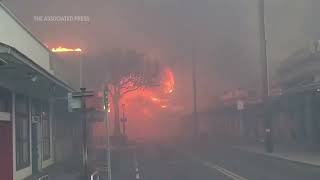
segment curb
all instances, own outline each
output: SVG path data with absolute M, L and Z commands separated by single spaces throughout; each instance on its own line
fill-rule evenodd
M 247 150 L 240 147 L 236 147 L 232 146 L 231 148 L 235 150 L 244 151 L 242 152 L 252 153 L 263 156 L 268 157 L 279 160 L 283 160 L 290 161 L 290 162 L 302 165 L 309 166 L 313 167 L 320 168 L 320 165 L 304 162 L 296 160 L 290 159 L 283 157 L 276 156 L 268 154 L 262 152 L 258 152 L 250 150 Z

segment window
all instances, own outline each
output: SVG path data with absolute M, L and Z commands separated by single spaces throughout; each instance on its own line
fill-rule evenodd
M 42 128 L 43 146 L 43 160 L 47 160 L 50 159 L 51 149 L 50 130 L 51 132 L 50 127 L 49 109 L 49 105 L 48 103 L 44 103 L 42 107 Z
M 19 95 L 17 95 L 16 98 L 15 110 L 16 110 L 15 116 L 16 133 L 16 169 L 19 170 L 28 167 L 30 164 L 30 125 L 29 110 L 28 101 L 27 97 Z
M 11 95 L 10 91 L 3 88 L 0 88 L 0 112 L 11 112 Z

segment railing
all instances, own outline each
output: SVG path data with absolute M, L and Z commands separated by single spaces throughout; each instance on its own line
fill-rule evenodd
M 91 180 L 99 180 L 100 179 L 98 171 L 95 171 L 95 172 L 91 174 L 90 179 Z
M 49 175 L 43 175 L 45 176 L 41 176 L 38 180 L 49 180 Z

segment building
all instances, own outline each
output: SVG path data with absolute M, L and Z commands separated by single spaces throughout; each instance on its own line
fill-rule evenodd
M 66 98 L 68 92 L 72 92 L 77 88 L 70 85 L 73 80 L 64 75 L 63 66 L 63 61 L 59 61 L 40 41 L 35 38 L 11 12 L 0 2 L 0 112 L 0 175 L 1 179 L 10 180 L 35 179 L 39 176 L 46 173 L 55 163 L 64 161 L 73 155 L 81 154 L 81 141 L 80 137 L 81 133 L 81 125 L 77 113 L 68 113 Z
M 318 108 L 320 101 L 320 70 L 319 66 L 320 54 L 320 48 L 319 41 L 314 41 L 309 47 L 303 48 L 297 51 L 284 61 L 279 68 L 277 72 L 278 74 L 278 83 L 281 88 L 282 94 L 281 103 L 283 111 L 288 120 L 294 134 L 295 138 L 298 142 L 312 147 L 320 145 L 320 123 L 319 118 L 320 116 Z
M 298 146 L 312 149 L 316 149 L 320 147 L 320 123 L 319 119 L 320 115 L 318 108 L 320 104 L 320 70 L 319 65 L 320 61 L 320 45 L 319 41 L 314 41 L 309 47 L 303 48 L 297 51 L 281 63 L 277 70 L 276 82 L 270 90 L 269 102 L 271 105 L 268 109 L 269 116 L 274 143 L 281 146 Z M 262 142 L 264 138 L 265 121 L 266 113 L 263 102 L 256 95 L 241 93 L 233 91 L 224 94 L 221 98 L 222 101 L 219 105 L 211 110 L 210 117 L 213 125 L 211 125 L 214 136 L 230 137 L 234 139 L 238 137 L 242 137 L 242 139 Z M 237 109 L 237 102 L 239 99 L 244 101 L 244 107 L 241 114 Z

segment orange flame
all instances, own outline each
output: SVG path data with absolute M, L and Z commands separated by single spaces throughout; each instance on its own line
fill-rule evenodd
M 170 68 L 166 68 L 165 71 L 165 75 L 163 85 L 165 93 L 171 94 L 172 92 L 173 94 L 175 83 L 175 81 L 173 73 L 171 69 Z
M 150 119 L 155 113 L 159 113 L 161 109 L 162 110 L 175 108 L 170 106 L 170 98 L 175 89 L 175 85 L 174 74 L 170 68 L 166 68 L 161 72 L 163 73 L 159 87 L 153 87 L 140 89 L 132 92 L 125 95 L 119 104 L 125 104 L 127 113 L 133 118 L 139 118 Z M 108 111 L 114 112 L 113 111 L 114 106 L 112 101 L 110 101 Z M 102 92 L 97 92 L 99 98 L 103 96 Z M 104 110 L 108 109 L 104 106 Z M 109 96 L 110 100 L 113 98 Z M 140 106 L 137 106 L 137 102 L 138 104 Z M 110 115 L 113 116 L 113 114 Z
M 162 105 L 161 108 L 165 109 L 166 107 L 167 109 L 167 105 Z
M 57 48 L 52 48 L 51 51 L 54 52 L 82 52 L 82 49 L 78 48 L 74 49 L 66 48 L 60 46 Z

